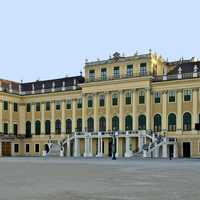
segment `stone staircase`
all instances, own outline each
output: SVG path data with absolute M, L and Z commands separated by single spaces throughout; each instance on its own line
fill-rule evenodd
M 59 144 L 51 144 L 50 147 L 50 149 L 47 155 L 49 157 L 60 157 L 60 153 L 61 147 Z

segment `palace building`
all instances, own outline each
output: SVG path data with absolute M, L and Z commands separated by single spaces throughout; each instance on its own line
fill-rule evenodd
M 135 54 L 131 56 L 124 56 L 116 52 L 109 59 L 90 62 L 86 60 L 84 68 L 84 76 L 67 77 L 58 79 L 23 83 L 0 79 L 0 156 L 35 156 L 50 155 L 82 157 L 108 157 L 114 153 L 116 157 L 132 157 L 136 156 L 151 157 L 200 157 L 200 70 L 200 61 L 194 58 L 187 60 L 182 59 L 178 61 L 169 62 L 150 50 L 147 54 Z

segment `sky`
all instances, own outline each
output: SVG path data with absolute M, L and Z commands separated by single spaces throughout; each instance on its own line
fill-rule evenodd
M 140 53 L 146 53 L 150 49 L 170 60 L 183 58 L 200 57 L 200 0 L 0 0 L 0 78 L 23 82 L 56 78 L 67 76 L 79 75 L 83 70 L 85 59 L 92 61 L 99 59 L 106 59 L 115 52 L 117 51 L 126 55 L 133 55 L 136 50 Z

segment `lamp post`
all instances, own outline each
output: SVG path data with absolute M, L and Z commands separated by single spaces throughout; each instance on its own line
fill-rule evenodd
M 116 160 L 116 155 L 115 157 L 116 151 L 116 137 L 115 133 L 116 129 L 114 126 L 113 130 L 112 139 L 112 160 Z

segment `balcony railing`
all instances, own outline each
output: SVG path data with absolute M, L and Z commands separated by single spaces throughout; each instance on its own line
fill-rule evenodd
M 129 78 L 143 77 L 152 76 L 152 73 L 151 72 L 147 72 L 145 73 L 136 73 L 130 74 L 118 75 L 106 76 L 89 78 L 85 80 L 86 83 L 93 82 L 105 81 L 112 80 L 124 79 Z

